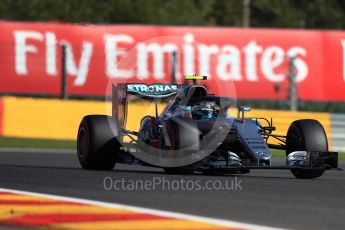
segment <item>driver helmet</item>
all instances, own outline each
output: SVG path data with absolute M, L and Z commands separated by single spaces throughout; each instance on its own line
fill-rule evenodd
M 193 106 L 195 107 L 191 110 L 193 110 L 194 114 L 193 114 L 196 119 L 201 119 L 214 118 L 216 115 L 215 102 L 211 102 L 205 101 L 206 102 L 201 102 L 200 105 Z

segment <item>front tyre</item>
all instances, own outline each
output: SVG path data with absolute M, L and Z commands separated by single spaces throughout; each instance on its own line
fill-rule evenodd
M 121 145 L 120 144 L 116 137 L 119 135 L 118 127 L 110 116 L 102 115 L 88 115 L 83 118 L 80 124 L 78 132 L 77 141 L 77 148 L 78 158 L 81 165 L 83 169 L 98 170 L 111 170 L 115 167 L 117 153 L 119 150 Z
M 294 121 L 290 126 L 287 133 L 286 140 L 286 156 L 292 152 L 297 151 L 328 151 L 328 143 L 326 134 L 324 129 L 322 125 L 317 120 L 307 119 Z M 311 179 L 320 177 L 324 173 L 325 169 L 314 168 L 316 169 L 292 169 L 291 171 L 293 175 L 297 178 L 302 179 Z

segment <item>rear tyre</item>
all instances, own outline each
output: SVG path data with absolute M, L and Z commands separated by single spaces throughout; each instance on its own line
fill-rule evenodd
M 116 137 L 119 135 L 118 127 L 110 116 L 102 115 L 89 115 L 84 117 L 80 124 L 78 132 L 77 143 L 77 148 L 78 158 L 81 165 L 83 169 L 98 170 L 112 170 L 115 165 L 117 157 L 117 153 L 119 150 L 121 145 Z
M 328 143 L 326 134 L 324 129 L 322 125 L 317 120 L 307 119 L 294 121 L 290 126 L 287 133 L 286 142 L 286 156 L 290 153 L 294 151 L 328 151 Z M 324 173 L 325 169 L 292 169 L 291 171 L 293 175 L 297 178 L 302 179 L 311 179 L 320 177 Z

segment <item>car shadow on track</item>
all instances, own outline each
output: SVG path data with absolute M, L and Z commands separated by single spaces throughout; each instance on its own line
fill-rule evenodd
M 197 172 L 196 172 L 192 174 L 185 175 L 177 174 L 167 174 L 164 172 L 153 171 L 143 170 L 129 170 L 119 169 L 115 169 L 111 172 L 116 172 L 127 173 L 132 174 L 130 173 L 137 174 L 145 174 L 147 175 L 152 174 L 175 178 L 178 177 L 187 177 L 191 178 L 195 177 L 210 178 L 227 178 L 231 177 L 252 178 L 273 179 L 286 179 L 291 180 L 291 179 L 295 180 L 295 178 L 289 176 L 288 174 L 286 175 L 269 176 L 265 175 L 245 174 L 217 174 L 207 175 Z
M 123 174 L 131 174 L 154 175 L 159 175 L 164 176 L 168 178 L 185 177 L 191 178 L 196 177 L 194 178 L 202 177 L 203 179 L 210 178 L 222 178 L 237 177 L 245 178 L 276 179 L 285 179 L 290 180 L 296 178 L 291 177 L 287 174 L 281 175 L 274 175 L 274 171 L 271 176 L 265 175 L 258 175 L 253 173 L 249 174 L 208 174 L 206 175 L 199 172 L 196 172 L 192 174 L 187 175 L 167 174 L 160 168 L 143 167 L 140 169 L 133 168 L 132 170 L 130 165 L 125 169 L 114 169 L 110 171 L 92 170 L 85 170 L 81 168 L 75 167 L 48 166 L 23 165 L 13 164 L 0 164 L 0 167 L 12 168 L 33 169 L 38 169 L 61 170 L 69 170 L 90 173 L 105 174 L 103 173 L 112 174 L 120 173 Z M 266 173 L 268 173 L 266 169 Z

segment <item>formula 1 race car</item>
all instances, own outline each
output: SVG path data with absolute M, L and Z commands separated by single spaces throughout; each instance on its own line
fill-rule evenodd
M 272 134 L 275 129 L 271 119 L 256 117 L 246 117 L 245 113 L 252 109 L 247 106 L 240 106 L 236 108 L 237 116 L 231 116 L 229 111 L 235 103 L 233 99 L 209 94 L 206 87 L 198 84 L 198 80 L 207 80 L 206 76 L 185 76 L 186 81 L 192 80 L 194 84 L 155 84 L 150 86 L 143 84 L 112 84 L 112 116 L 100 115 L 88 115 L 83 118 L 78 131 L 77 148 L 79 162 L 84 169 L 107 170 L 113 169 L 116 163 L 150 166 L 163 168 L 166 173 L 173 174 L 190 174 L 197 171 L 208 174 L 250 173 L 250 169 L 289 169 L 296 178 L 310 179 L 320 177 L 325 170 L 338 169 L 338 154 L 334 152 L 329 152 L 327 138 L 324 128 L 317 120 L 307 119 L 293 121 L 285 135 Z M 140 122 L 138 131 L 126 130 L 128 95 L 134 95 L 144 99 L 154 100 L 156 104 L 156 116 L 144 116 Z M 271 149 L 286 150 L 286 163 L 282 165 L 273 165 Z M 162 112 L 158 114 L 157 100 L 161 100 L 171 98 Z M 275 139 L 275 145 L 267 140 Z

